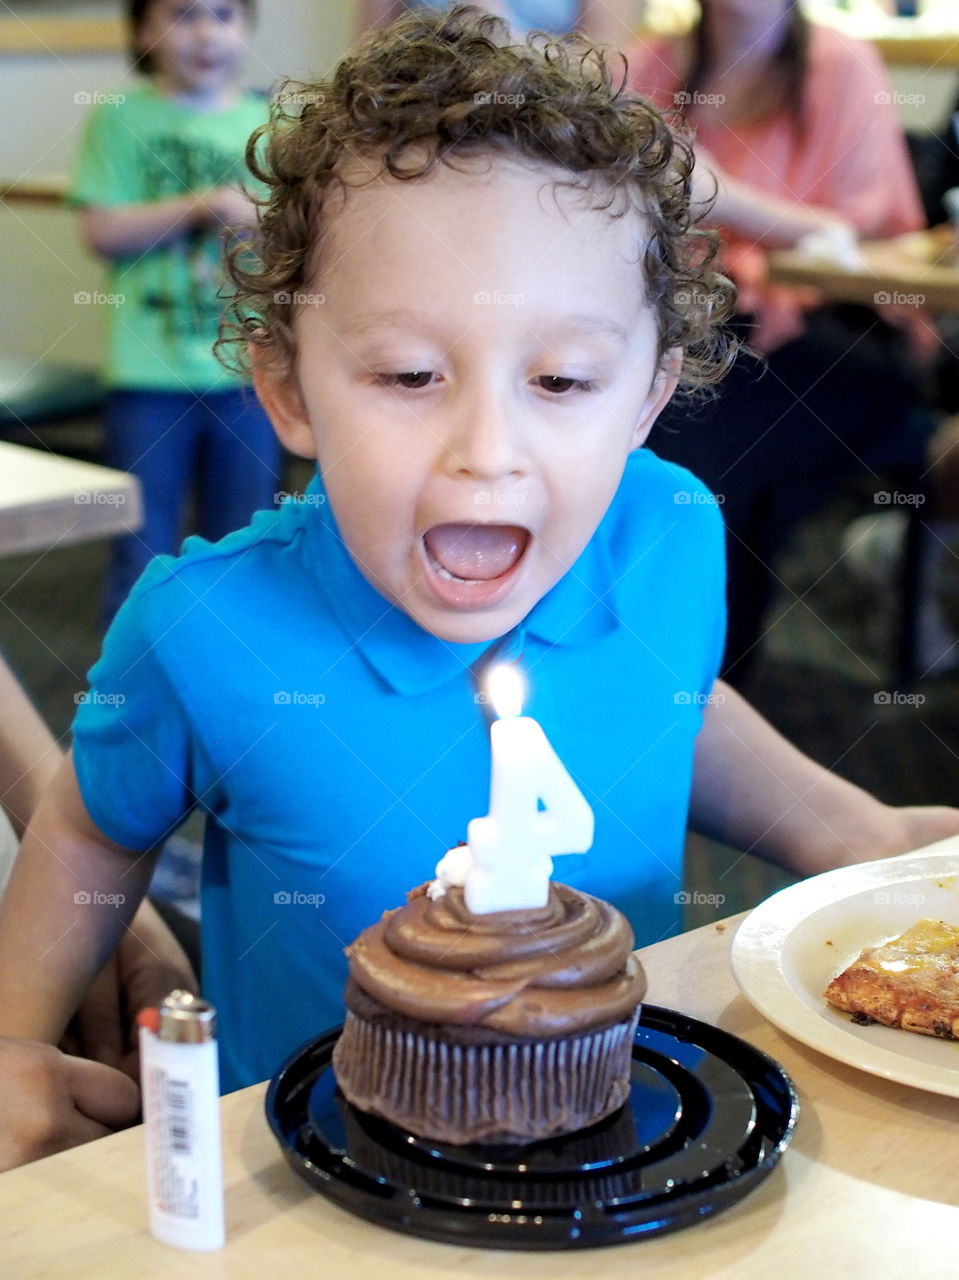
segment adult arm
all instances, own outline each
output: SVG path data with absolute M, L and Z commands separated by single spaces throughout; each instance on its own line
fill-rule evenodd
M 959 809 L 932 806 L 898 808 L 885 805 L 865 791 L 825 769 L 791 745 L 732 688 L 717 680 L 697 742 L 689 823 L 697 830 L 742 850 L 758 853 L 802 876 L 908 851 L 959 832 Z
M 704 219 L 705 225 L 722 225 L 734 231 L 737 236 L 768 248 L 793 247 L 803 235 L 825 232 L 855 239 L 856 230 L 852 222 L 830 208 L 781 198 L 764 192 L 723 172 L 709 154 L 700 148 L 697 153 L 692 183 L 692 203 L 709 210 Z
M 57 1043 L 82 998 L 129 925 L 149 882 L 155 857 L 114 844 L 94 825 L 83 803 L 69 754 L 41 801 L 24 837 L 0 911 L 0 1034 Z
M 47 1044 L 17 1036 L 0 1036 L 0 1171 L 93 1139 L 136 1121 L 139 1113 L 139 1092 L 133 1079 L 138 1064 L 131 1026 L 137 1010 L 155 1002 L 176 985 L 196 990 L 196 978 L 181 947 L 151 905 L 145 900 L 78 1010 L 68 1041 L 94 1062 Z M 0 658 L 0 704 L 5 708 L 0 727 L 0 799 L 19 836 L 38 807 L 39 799 L 58 773 L 63 756 L 47 727 L 4 662 Z M 22 954 L 0 971 L 18 991 L 30 976 Z
M 143 871 L 127 889 L 94 889 L 126 881 L 130 854 L 104 845 L 83 810 L 68 760 L 62 764 L 26 833 L 0 913 L 0 1171 L 93 1139 L 135 1122 L 139 1113 L 139 1091 L 133 1080 L 115 1068 L 65 1053 L 54 1047 L 87 984 L 91 981 L 135 906 L 135 895 L 146 887 Z M 85 1005 L 91 1034 L 115 1043 L 118 1061 L 123 1038 L 118 1019 L 119 1001 L 114 987 L 107 998 Z M 109 892 L 124 898 L 123 907 L 96 902 L 96 894 Z M 82 890 L 75 887 L 84 880 L 92 887 Z M 87 903 L 76 901 L 76 895 L 90 897 Z M 162 951 L 158 937 L 152 943 Z
M 113 1066 L 123 1063 L 128 1070 L 135 1067 L 135 1039 L 130 1026 L 124 1026 L 123 1011 L 131 1020 L 140 1009 L 155 1002 L 178 984 L 196 990 L 196 978 L 183 949 L 151 904 L 144 899 L 128 929 L 123 932 L 118 949 L 96 979 L 78 1011 L 69 1042 L 77 1051 Z M 64 756 L 43 720 L 4 661 L 0 657 L 0 704 L 5 709 L 0 725 L 0 806 L 6 811 L 17 836 L 21 838 L 44 793 L 53 782 Z
M 22 836 L 42 794 L 56 773 L 61 760 L 61 752 L 44 722 L 5 663 L 0 658 L 0 704 L 3 708 L 3 715 L 0 719 L 0 806 L 5 810 L 18 837 Z

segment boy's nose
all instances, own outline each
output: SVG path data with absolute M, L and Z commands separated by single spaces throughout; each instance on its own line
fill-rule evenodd
M 529 464 L 522 438 L 522 434 L 502 405 L 478 405 L 474 403 L 464 411 L 448 443 L 447 464 L 452 473 L 469 476 L 487 484 L 511 475 L 526 475 Z

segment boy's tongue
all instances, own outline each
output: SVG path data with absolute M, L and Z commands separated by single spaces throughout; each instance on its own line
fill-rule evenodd
M 500 577 L 513 567 L 525 551 L 530 536 L 525 529 L 508 525 L 445 524 L 432 527 L 423 537 L 429 557 L 450 574 L 461 579 L 486 581 Z

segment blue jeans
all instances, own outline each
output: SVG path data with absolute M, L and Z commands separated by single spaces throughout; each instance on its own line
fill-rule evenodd
M 212 541 L 248 524 L 255 510 L 273 507 L 279 486 L 283 452 L 266 415 L 250 388 L 242 388 L 204 393 L 117 389 L 108 394 L 104 412 L 107 465 L 132 473 L 141 481 L 144 505 L 144 524 L 138 532 L 114 540 L 105 583 L 104 620 L 107 625 L 150 560 L 158 554 L 176 554 L 179 550 L 191 494 L 195 496 L 197 532 Z

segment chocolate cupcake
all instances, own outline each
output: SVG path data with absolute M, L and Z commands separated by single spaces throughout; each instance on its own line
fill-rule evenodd
M 626 919 L 611 905 L 566 886 L 551 883 L 548 903 L 541 909 L 473 915 L 465 905 L 462 890 L 454 887 L 431 899 L 423 886 L 412 892 L 406 905 L 388 913 L 347 948 L 351 974 L 346 993 L 347 1017 L 333 1060 L 339 1086 L 350 1103 L 417 1135 L 448 1143 L 526 1143 L 582 1129 L 618 1109 L 628 1094 L 633 1036 L 646 980 L 632 951 L 633 935 Z

